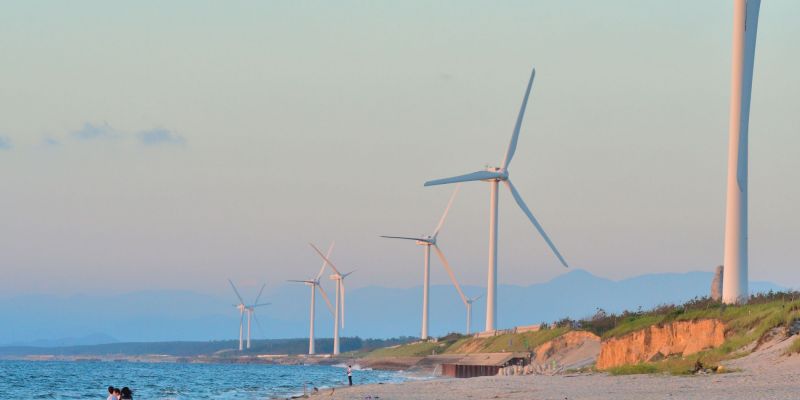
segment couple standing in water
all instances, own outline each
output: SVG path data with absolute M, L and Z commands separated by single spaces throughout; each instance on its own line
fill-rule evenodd
M 124 400 L 133 399 L 133 394 L 132 390 L 127 387 L 123 387 L 122 389 L 116 388 L 112 386 L 108 386 L 108 390 L 109 396 L 108 394 L 107 400 Z

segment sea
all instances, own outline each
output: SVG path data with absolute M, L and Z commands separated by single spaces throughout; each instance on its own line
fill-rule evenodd
M 336 387 L 346 385 L 346 366 L 242 364 L 207 364 L 161 363 L 105 361 L 22 361 L 0 360 L 0 400 L 31 399 L 107 399 L 107 386 L 128 387 L 134 391 L 134 399 L 165 399 L 263 399 L 286 398 L 303 393 L 304 383 L 309 391 L 315 386 L 325 393 Z M 401 372 L 362 369 L 354 367 L 353 376 L 354 384 L 385 383 L 397 383 L 415 378 Z

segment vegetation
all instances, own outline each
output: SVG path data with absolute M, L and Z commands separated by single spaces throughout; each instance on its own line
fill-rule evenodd
M 562 335 L 570 330 L 568 327 L 557 327 L 550 329 L 543 329 L 535 332 L 515 333 L 507 333 L 484 338 L 470 338 L 463 341 L 457 346 L 453 346 L 451 352 L 458 353 L 470 348 L 471 352 L 519 352 L 532 351 L 538 346 L 557 337 Z
M 568 327 L 555 327 L 551 328 L 545 328 L 537 332 L 509 333 L 486 337 L 475 337 L 452 333 L 436 340 L 414 342 L 409 344 L 375 350 L 366 356 L 371 357 L 425 356 L 435 354 L 454 354 L 533 351 L 536 347 L 569 331 Z
M 368 357 L 404 357 L 415 356 L 420 357 L 429 355 L 446 353 L 458 343 L 462 343 L 467 337 L 456 333 L 452 333 L 436 340 L 420 341 L 413 342 L 408 344 L 382 348 L 373 351 L 366 355 Z
M 792 344 L 787 350 L 787 354 L 789 354 L 800 353 L 800 337 L 799 337 L 794 340 Z
M 706 297 L 693 299 L 681 305 L 662 305 L 649 310 L 624 311 L 617 314 L 610 313 L 598 308 L 593 316 L 579 320 L 565 318 L 550 325 L 542 324 L 542 329 L 536 332 L 508 333 L 483 338 L 451 334 L 436 341 L 417 342 L 377 350 L 369 353 L 369 357 L 406 356 L 424 356 L 434 354 L 454 354 L 488 352 L 507 352 L 532 351 L 538 346 L 571 330 L 591 331 L 605 339 L 619 337 L 655 325 L 660 325 L 676 321 L 692 321 L 704 319 L 717 319 L 726 324 L 726 340 L 720 347 L 685 356 L 670 357 L 662 360 L 612 368 L 608 372 L 615 375 L 665 373 L 681 375 L 692 373 L 700 363 L 705 368 L 715 368 L 721 361 L 746 355 L 752 348 L 747 346 L 766 339 L 771 329 L 791 326 L 793 321 L 800 319 L 800 292 L 770 292 L 751 296 L 747 305 L 729 306 Z M 793 342 L 788 352 L 800 353 L 800 337 Z
M 622 366 L 610 369 L 610 373 L 617 374 L 655 373 L 686 374 L 693 372 L 695 365 L 699 362 L 707 368 L 714 367 L 724 360 L 746 355 L 750 351 L 746 346 L 766 339 L 773 328 L 788 327 L 796 320 L 800 318 L 800 292 L 770 292 L 751 296 L 748 304 L 739 306 L 727 306 L 706 298 L 697 298 L 678 306 L 673 305 L 661 306 L 647 312 L 634 313 L 626 312 L 622 321 L 612 329 L 603 332 L 603 339 L 617 337 L 649 326 L 676 321 L 708 319 L 718 319 L 726 324 L 726 341 L 719 347 L 683 357 L 672 357 L 654 362 Z M 800 351 L 800 337 L 792 345 L 789 351 Z

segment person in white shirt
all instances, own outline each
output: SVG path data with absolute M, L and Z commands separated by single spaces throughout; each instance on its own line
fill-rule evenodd
M 347 373 L 349 383 L 349 387 L 353 385 L 352 378 L 352 366 L 348 364 Z
M 109 394 L 107 398 L 107 400 L 118 400 L 118 399 L 114 394 L 115 389 L 113 386 L 109 386 L 108 388 L 108 392 Z

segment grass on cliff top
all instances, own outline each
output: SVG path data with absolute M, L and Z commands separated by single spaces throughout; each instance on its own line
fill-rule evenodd
M 479 338 L 457 334 L 450 334 L 441 338 L 436 342 L 431 341 L 417 342 L 405 345 L 384 348 L 373 351 L 366 356 L 371 357 L 391 357 L 414 356 L 424 356 L 436 354 L 458 354 L 532 351 L 536 347 L 561 335 L 571 330 L 566 327 L 556 327 L 551 329 L 544 329 L 534 332 L 501 334 L 496 336 Z
M 521 352 L 532 351 L 538 346 L 546 342 L 554 339 L 571 330 L 566 327 L 556 327 L 551 329 L 543 329 L 535 332 L 515 333 L 510 333 L 482 338 L 467 338 L 457 343 L 449 349 L 449 353 L 484 353 L 507 352 Z
M 751 352 L 745 347 L 766 338 L 767 333 L 775 328 L 791 326 L 792 322 L 800 318 L 800 293 L 769 293 L 752 296 L 748 304 L 739 306 L 727 306 L 704 299 L 696 299 L 681 306 L 667 306 L 672 308 L 659 314 L 651 312 L 642 315 L 630 316 L 623 323 L 604 333 L 603 338 L 617 337 L 639 330 L 648 326 L 680 321 L 706 319 L 718 319 L 726 324 L 725 342 L 719 347 L 690 355 L 673 357 L 658 361 L 617 367 L 607 370 L 612 374 L 670 373 L 675 375 L 690 374 L 697 361 L 701 362 L 706 368 L 717 366 L 722 361 L 743 356 Z M 788 352 L 800 352 L 800 337 L 793 342 Z
M 693 321 L 703 319 L 716 319 L 726 323 L 726 337 L 755 330 L 759 337 L 768 330 L 778 326 L 788 326 L 792 320 L 798 317 L 797 312 L 800 308 L 800 292 L 770 292 L 751 296 L 749 304 L 738 306 L 728 306 L 707 298 L 695 298 L 681 305 L 663 305 L 648 311 L 632 312 L 628 311 L 618 314 L 606 314 L 601 310 L 589 320 L 578 322 L 586 324 L 586 329 L 594 331 L 604 339 L 619 337 L 651 326 L 677 321 Z
M 369 353 L 366 357 L 421 357 L 436 354 L 443 354 L 455 344 L 461 342 L 467 336 L 453 333 L 441 338 L 436 341 L 419 341 L 403 345 L 389 347 L 377 349 Z

